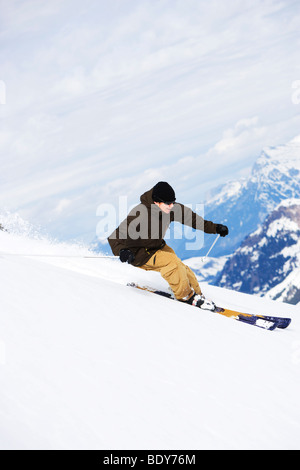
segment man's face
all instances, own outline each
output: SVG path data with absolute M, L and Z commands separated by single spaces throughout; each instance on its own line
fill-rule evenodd
M 160 203 L 155 202 L 155 204 L 159 206 L 159 207 L 164 213 L 169 214 L 172 209 L 174 205 L 174 203 L 168 204 L 162 202 Z

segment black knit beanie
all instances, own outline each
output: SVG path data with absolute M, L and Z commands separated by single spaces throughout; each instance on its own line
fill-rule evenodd
M 169 204 L 174 203 L 176 199 L 175 197 L 175 193 L 172 187 L 166 182 L 158 182 L 153 188 L 152 194 L 152 198 L 154 202 L 163 202 Z

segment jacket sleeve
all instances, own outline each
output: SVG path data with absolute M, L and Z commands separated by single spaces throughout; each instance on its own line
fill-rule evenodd
M 121 249 L 129 248 L 138 247 L 140 243 L 140 239 L 133 239 L 129 237 L 128 230 L 128 225 L 132 222 L 134 222 L 134 217 L 128 216 L 112 234 L 108 237 L 108 241 L 110 245 L 114 255 L 118 256 Z
M 210 221 L 204 219 L 196 213 L 186 206 L 182 204 L 176 203 L 173 210 L 174 214 L 174 220 L 183 224 L 191 227 L 195 229 L 201 230 L 209 234 L 216 234 L 216 224 Z

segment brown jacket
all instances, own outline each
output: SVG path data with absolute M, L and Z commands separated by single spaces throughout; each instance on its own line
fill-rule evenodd
M 174 203 L 174 206 L 170 214 L 163 213 L 159 207 L 152 200 L 152 189 L 143 194 L 140 199 L 141 203 L 131 210 L 127 217 L 113 233 L 108 238 L 110 246 L 114 255 L 119 256 L 121 249 L 129 249 L 134 253 L 135 258 L 132 264 L 135 266 L 141 266 L 147 262 L 153 255 L 156 251 L 165 246 L 164 236 L 171 222 L 176 221 L 195 229 L 199 229 L 207 233 L 216 234 L 216 226 L 213 222 L 207 221 L 187 207 L 179 203 Z

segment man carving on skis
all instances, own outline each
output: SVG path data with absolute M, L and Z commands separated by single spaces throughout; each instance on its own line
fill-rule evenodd
M 229 234 L 227 226 L 207 221 L 187 207 L 175 201 L 175 193 L 172 187 L 166 182 L 159 182 L 150 190 L 144 193 L 140 198 L 141 203 L 131 210 L 127 217 L 120 225 L 108 238 L 113 254 L 120 257 L 121 262 L 126 262 L 140 268 L 159 272 L 169 284 L 176 299 L 198 307 L 210 308 L 209 303 L 202 294 L 201 289 L 195 275 L 191 269 L 181 261 L 172 248 L 168 246 L 163 238 L 171 222 L 176 221 L 209 234 L 218 234 L 223 237 Z

